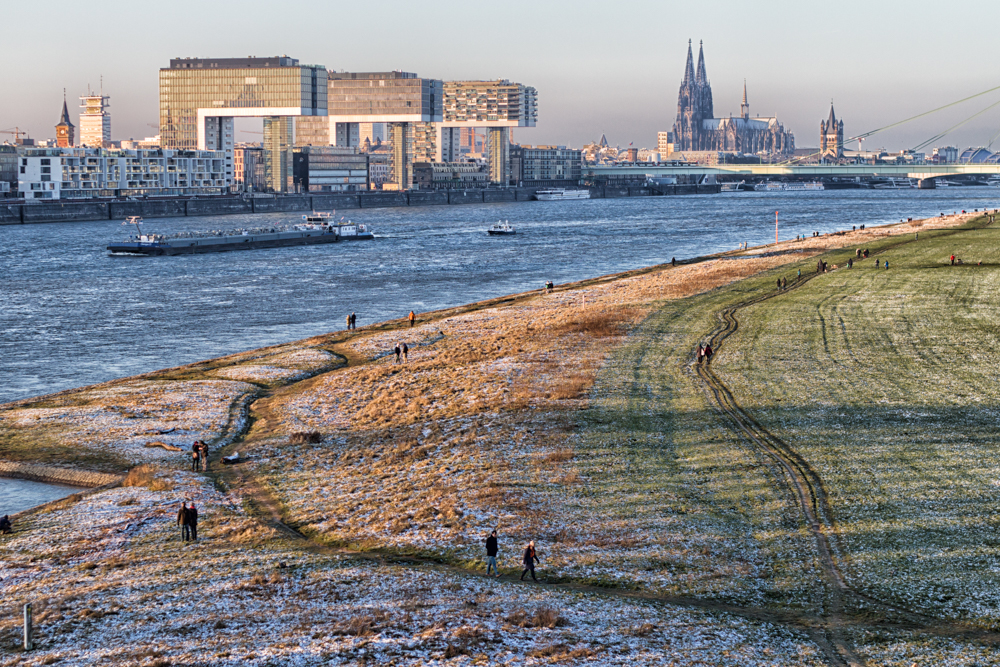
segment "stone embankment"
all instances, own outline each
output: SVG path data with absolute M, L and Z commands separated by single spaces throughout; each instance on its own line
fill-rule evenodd
M 270 197 L 215 196 L 195 198 L 168 198 L 131 201 L 76 201 L 72 200 L 5 204 L 0 201 L 0 225 L 54 222 L 74 222 L 123 219 L 130 216 L 139 216 L 144 218 L 183 217 L 235 214 L 341 210 L 417 206 L 473 204 L 532 201 L 538 188 L 510 188 L 397 192 L 376 192 L 312 195 L 285 195 Z M 664 185 L 653 187 L 627 187 L 597 186 L 590 188 L 591 199 L 718 193 L 719 185 Z
M 56 466 L 6 461 L 0 461 L 0 477 L 12 478 L 79 487 L 94 488 L 116 483 L 122 479 L 120 475 Z

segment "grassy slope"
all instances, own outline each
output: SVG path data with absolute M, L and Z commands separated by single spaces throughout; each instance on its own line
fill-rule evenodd
M 997 339 L 1000 228 L 985 228 L 955 235 L 929 234 L 886 253 L 891 270 L 873 269 L 874 260 L 817 277 L 803 288 L 739 312 L 740 327 L 712 364 L 740 403 L 773 432 L 799 451 L 822 477 L 830 496 L 846 553 L 846 571 L 852 583 L 883 599 L 890 599 L 946 617 L 965 618 L 988 627 L 1000 626 L 1000 536 L 1000 505 L 996 498 L 1000 459 L 995 442 L 1000 438 Z M 951 268 L 946 261 L 951 252 L 971 263 Z

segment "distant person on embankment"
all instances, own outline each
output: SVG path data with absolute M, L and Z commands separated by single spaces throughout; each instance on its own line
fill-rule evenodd
M 401 351 L 403 359 L 403 363 L 408 363 L 408 346 L 404 341 L 401 345 Z
M 411 329 L 414 325 L 416 320 L 416 316 L 413 310 L 411 310 L 408 316 L 409 324 Z
M 188 519 L 191 537 L 191 541 L 197 541 L 197 532 L 198 512 L 194 503 L 192 502 L 188 510 Z
M 177 525 L 181 526 L 182 532 L 182 541 L 188 541 L 190 538 L 190 528 L 189 511 L 183 501 L 180 510 L 178 511 L 177 520 Z
M 394 348 L 393 351 L 395 355 L 395 362 L 393 362 L 397 364 L 400 363 L 401 348 L 399 344 L 397 343 Z
M 955 256 L 953 253 L 950 257 L 950 262 L 952 266 L 955 264 Z
M 491 569 L 495 577 L 499 577 L 496 558 L 498 553 L 498 548 L 497 531 L 495 528 L 486 539 L 487 565 L 487 576 L 490 576 Z
M 200 444 L 196 441 L 192 446 L 192 471 L 198 471 L 200 462 Z
M 10 534 L 12 531 L 12 524 L 10 520 L 8 515 L 4 515 L 0 520 L 0 534 Z
M 349 330 L 351 329 L 351 321 L 352 319 L 351 315 L 347 315 L 346 318 L 346 329 Z
M 535 575 L 535 563 L 541 564 L 537 557 L 533 541 L 530 540 L 523 553 L 522 559 L 524 568 L 520 578 L 523 581 L 525 574 L 531 573 L 532 580 L 537 582 L 537 579 Z

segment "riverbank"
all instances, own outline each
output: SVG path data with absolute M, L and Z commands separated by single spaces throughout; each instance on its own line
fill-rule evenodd
M 556 659 L 620 664 L 828 664 L 822 596 L 817 597 L 809 543 L 787 512 L 788 498 L 777 473 L 725 425 L 690 369 L 695 345 L 713 328 L 719 307 L 775 290 L 775 280 L 813 271 L 818 258 L 827 259 L 837 278 L 856 247 L 869 247 L 902 272 L 910 261 L 901 249 L 919 230 L 921 243 L 931 243 L 940 228 L 969 222 L 971 215 L 815 237 L 683 264 L 658 267 L 421 315 L 415 327 L 397 320 L 0 407 L 0 451 L 53 461 L 82 456 L 111 471 L 151 462 L 159 471 L 145 486 L 124 486 L 27 519 L 12 540 L 0 541 L 0 572 L 12 600 L 0 608 L 0 652 L 14 642 L 18 602 L 44 599 L 40 616 L 42 658 L 83 665 L 148 661 L 249 664 L 296 660 L 304 664 L 375 661 L 522 664 Z M 878 626 L 879 638 L 860 625 L 855 640 L 870 655 L 948 650 L 973 660 L 980 644 Z M 179 548 L 171 521 L 181 498 L 197 501 L 205 520 L 199 545 Z M 565 585 L 530 588 L 516 582 L 518 548 L 527 539 L 537 540 L 544 579 Z M 495 525 L 501 533 L 503 580 L 480 579 L 482 538 Z M 182 446 L 197 438 L 213 442 L 213 474 L 188 473 Z M 221 469 L 218 455 L 238 451 L 247 461 Z M 409 359 L 398 365 L 391 350 L 399 341 L 409 344 Z M 198 570 L 198 588 L 184 587 L 191 568 Z M 0 653 L 11 666 L 23 656 Z
M 162 198 L 124 201 L 86 201 L 74 200 L 5 204 L 0 199 L 0 225 L 107 220 L 122 220 L 133 215 L 146 219 L 285 212 L 299 212 L 423 206 L 460 205 L 534 201 L 537 188 L 507 188 L 503 189 L 485 189 L 356 193 L 309 195 L 278 195 L 262 197 L 224 196 Z M 719 185 L 665 185 L 653 187 L 628 187 L 596 186 L 588 188 L 592 199 L 700 194 L 715 194 L 719 192 Z

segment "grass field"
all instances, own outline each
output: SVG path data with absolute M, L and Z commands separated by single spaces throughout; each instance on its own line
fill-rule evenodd
M 808 460 L 823 481 L 834 512 L 845 572 L 852 583 L 871 595 L 945 618 L 959 619 L 991 629 L 1000 629 L 1000 449 L 1000 389 L 996 383 L 1000 362 L 996 351 L 1000 316 L 1000 229 L 990 227 L 953 236 L 922 235 L 921 239 L 883 254 L 891 269 L 874 269 L 874 260 L 817 277 L 802 288 L 740 311 L 740 326 L 712 365 L 743 407 Z M 960 267 L 948 264 L 950 254 L 966 259 Z

